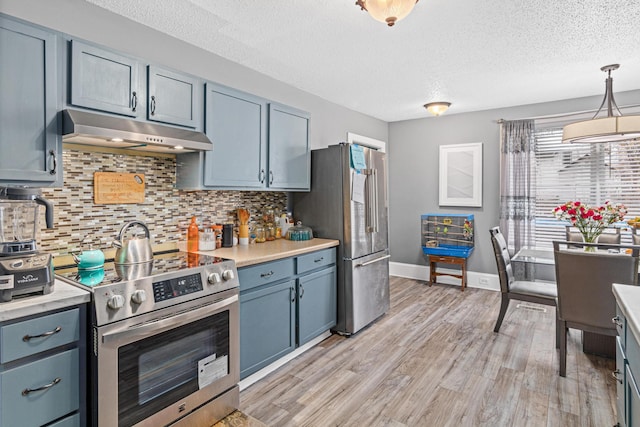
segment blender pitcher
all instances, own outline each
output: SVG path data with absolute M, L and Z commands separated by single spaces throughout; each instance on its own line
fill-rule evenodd
M 42 197 L 39 189 L 19 188 L 7 188 L 0 193 L 5 193 L 0 198 L 0 256 L 7 256 L 32 253 L 36 252 L 36 241 L 38 225 L 38 205 L 44 205 L 46 210 L 46 224 L 48 229 L 53 227 L 53 208 L 51 203 Z

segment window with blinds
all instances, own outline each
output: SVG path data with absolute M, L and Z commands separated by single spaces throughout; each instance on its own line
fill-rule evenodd
M 565 144 L 561 143 L 562 127 L 537 129 L 535 133 L 536 145 L 535 152 L 536 202 L 535 241 L 537 247 L 551 247 L 552 240 L 565 240 L 565 224 L 555 218 L 552 211 L 555 207 L 568 201 L 577 200 L 590 205 L 598 205 L 608 201 L 612 203 L 622 203 L 629 209 L 625 219 L 640 216 L 640 142 L 630 142 L 605 144 Z M 631 243 L 630 231 L 622 231 L 622 243 Z

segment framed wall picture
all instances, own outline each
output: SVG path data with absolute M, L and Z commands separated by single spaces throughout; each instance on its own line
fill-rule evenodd
M 469 143 L 467 144 L 443 145 L 439 146 L 439 206 L 482 207 L 482 143 Z

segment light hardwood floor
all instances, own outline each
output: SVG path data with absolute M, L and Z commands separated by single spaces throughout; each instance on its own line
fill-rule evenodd
M 370 327 L 349 338 L 334 335 L 241 393 L 241 410 L 270 426 L 610 426 L 615 424 L 615 383 L 611 376 L 615 361 L 581 353 L 580 331 L 571 330 L 568 341 L 567 378 L 558 376 L 558 352 L 555 348 L 555 312 L 548 307 L 526 303 L 545 312 L 529 308 L 516 308 L 518 301 L 512 301 L 499 333 L 492 332 L 499 308 L 500 293 L 472 288 L 460 293 L 459 287 L 436 285 L 430 288 L 424 282 L 391 277 L 391 310 Z

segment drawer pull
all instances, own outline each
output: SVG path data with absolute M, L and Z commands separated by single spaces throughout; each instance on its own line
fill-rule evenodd
M 25 396 L 29 395 L 30 393 L 44 390 L 48 389 L 61 382 L 61 378 L 57 377 L 50 383 L 37 388 L 32 389 L 28 388 L 24 389 L 21 394 Z
M 614 379 L 615 380 L 622 384 L 623 383 L 623 379 L 618 377 L 618 374 L 622 373 L 617 369 L 616 370 L 612 372 L 612 376 Z
M 621 328 L 623 325 L 621 321 L 619 316 L 616 316 L 612 318 L 612 324 L 613 322 L 616 326 Z
M 272 271 L 267 272 L 269 273 L 261 273 L 260 276 L 262 278 L 266 278 L 270 277 L 275 273 Z
M 63 329 L 59 326 L 54 329 L 54 330 L 50 331 L 37 335 L 26 335 L 21 339 L 25 342 L 27 342 L 35 338 L 41 338 L 50 336 L 60 332 Z
M 324 257 L 320 257 L 319 259 L 315 259 L 314 262 L 317 263 L 322 262 L 324 259 Z

